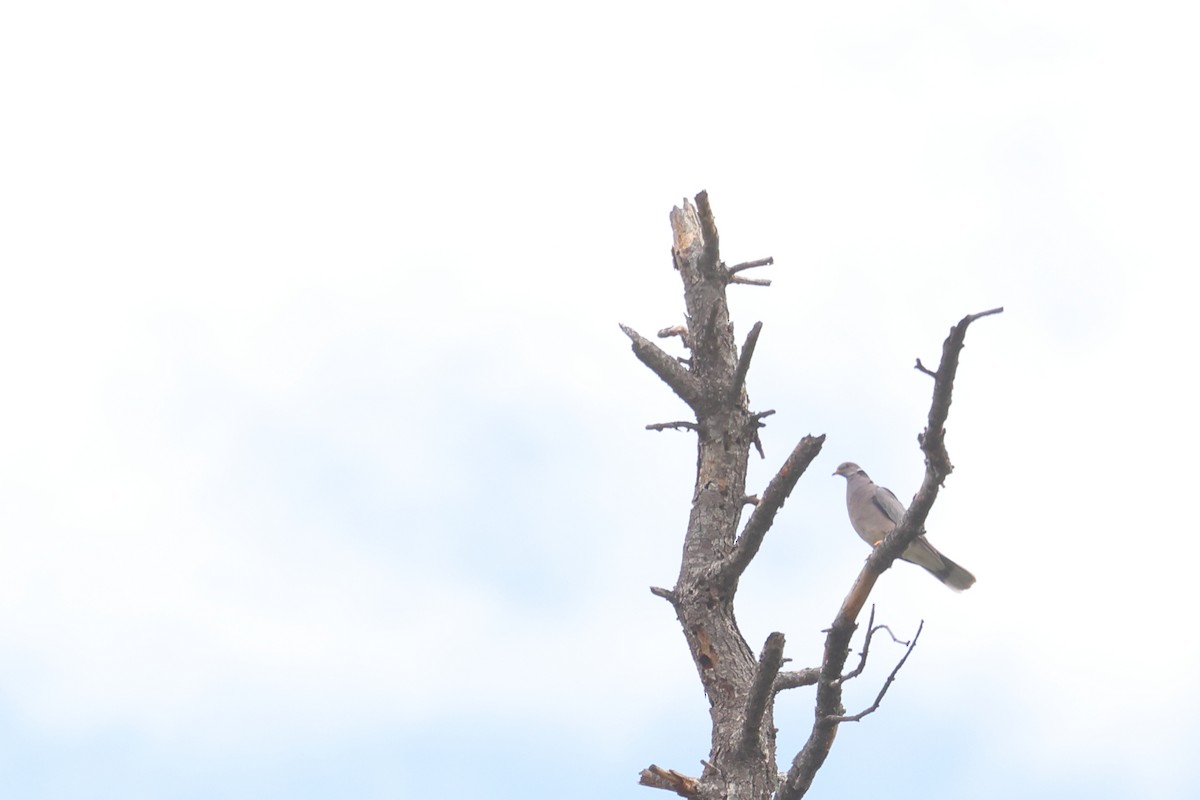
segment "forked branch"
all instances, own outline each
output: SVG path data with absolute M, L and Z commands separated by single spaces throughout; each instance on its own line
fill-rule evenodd
M 867 662 L 871 642 L 875 629 L 874 625 L 875 609 L 875 605 L 872 604 L 867 628 L 867 632 L 864 638 L 863 649 L 860 654 L 860 660 L 858 666 L 850 672 L 843 675 L 839 680 L 843 683 L 856 677 L 863 671 Z
M 905 652 L 891 672 L 884 683 L 871 706 L 863 711 L 853 715 L 835 717 L 829 721 L 833 723 L 852 722 L 857 722 L 878 709 L 889 688 L 894 681 L 898 673 L 915 647 L 920 634 L 923 629 L 923 621 L 922 619 L 912 640 L 908 644 Z
M 816 773 L 824 763 L 833 742 L 837 726 L 845 714 L 842 704 L 842 674 L 849 651 L 849 642 L 857 626 L 856 620 L 878 578 L 922 531 L 941 484 L 952 469 L 944 442 L 944 426 L 948 413 L 960 355 L 968 326 L 977 319 L 1002 312 L 1002 307 L 965 316 L 953 327 L 943 345 L 941 362 L 934 376 L 934 386 L 927 426 L 919 440 L 926 457 L 926 469 L 921 488 L 898 525 L 874 548 L 851 588 L 827 633 L 817 693 L 816 717 L 809 738 L 794 760 L 776 795 L 775 800 L 796 800 L 806 793 Z
M 773 257 L 767 257 L 750 261 L 740 263 L 732 267 L 728 267 L 728 273 L 731 275 L 750 269 L 774 264 Z

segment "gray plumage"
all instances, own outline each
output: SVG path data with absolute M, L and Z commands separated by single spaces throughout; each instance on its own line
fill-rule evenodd
M 907 509 L 891 491 L 873 483 L 865 471 L 853 462 L 843 462 L 833 474 L 847 478 L 847 506 L 851 523 L 855 531 L 873 547 L 893 530 Z M 962 591 L 975 583 L 975 576 L 942 554 L 929 543 L 923 531 L 899 557 L 904 560 L 922 566 L 954 591 Z

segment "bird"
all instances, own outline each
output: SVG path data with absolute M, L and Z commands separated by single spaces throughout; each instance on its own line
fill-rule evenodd
M 874 483 L 863 469 L 853 462 L 844 462 L 832 473 L 847 478 L 847 505 L 851 525 L 861 538 L 874 547 L 899 523 L 906 511 L 905 507 L 891 491 Z M 959 592 L 972 586 L 977 581 L 971 573 L 939 552 L 926 538 L 923 530 L 899 557 L 924 568 L 953 590 Z

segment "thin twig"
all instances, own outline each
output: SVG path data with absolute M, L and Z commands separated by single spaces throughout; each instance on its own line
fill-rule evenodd
M 750 278 L 734 275 L 728 280 L 732 284 L 738 284 L 754 286 L 767 287 L 771 286 L 773 282 L 769 279 Z
M 872 632 L 885 629 L 894 643 L 907 647 L 911 644 L 909 640 L 902 640 L 896 636 L 887 624 L 881 624 L 873 628 Z
M 889 626 L 882 624 L 877 626 L 869 627 L 864 642 L 864 648 L 860 655 L 860 663 L 856 668 L 842 677 L 839 682 L 843 683 L 856 677 L 861 673 L 866 663 L 870 643 L 875 633 L 880 630 L 886 630 L 893 642 L 906 647 L 910 646 L 911 642 L 906 640 L 899 639 L 891 630 Z M 872 618 L 874 609 L 872 607 Z
M 699 427 L 694 423 L 687 421 L 673 421 L 669 422 L 650 424 L 645 426 L 647 430 L 662 431 L 670 429 L 675 430 L 696 431 Z
M 917 358 L 914 368 L 915 369 L 935 379 L 937 378 L 937 373 L 925 367 L 920 358 Z
M 998 307 L 982 312 L 978 312 L 969 316 L 968 318 L 970 322 L 977 320 L 984 317 L 1001 313 L 1004 311 L 1004 307 Z
M 728 273 L 732 275 L 745 270 L 774 264 L 773 257 L 767 257 L 750 261 L 740 263 L 732 267 L 728 268 Z
M 869 649 L 872 637 L 876 629 L 873 623 L 875 615 L 875 605 L 872 603 L 867 630 L 864 640 L 863 649 L 860 654 L 860 660 L 858 665 L 855 669 L 839 678 L 839 682 L 843 683 L 856 677 L 862 672 L 865 667 L 869 653 Z
M 918 629 L 904 654 L 889 675 L 879 692 L 873 704 L 863 711 L 853 715 L 841 715 L 828 718 L 830 723 L 857 722 L 878 709 L 884 696 L 895 679 L 898 673 L 915 647 L 923 627 L 923 620 L 921 620 Z

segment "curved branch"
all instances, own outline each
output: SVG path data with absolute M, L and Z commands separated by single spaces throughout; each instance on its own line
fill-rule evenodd
M 865 667 L 868 657 L 871 640 L 876 629 L 874 625 L 875 611 L 875 605 L 872 604 L 862 651 L 861 650 L 859 664 L 854 670 L 841 676 L 840 682 L 844 683 L 860 675 Z
M 978 319 L 1003 312 L 1003 306 L 989 310 L 965 316 L 957 325 L 953 326 L 943 345 L 941 362 L 934 376 L 935 382 L 927 426 L 919 441 L 926 456 L 926 485 L 932 477 L 939 487 L 953 469 L 944 445 L 944 425 L 948 415 L 960 354 L 964 345 L 966 332 L 970 324 Z M 932 497 L 927 505 L 932 506 Z
M 841 674 L 848 656 L 850 639 L 857 627 L 856 621 L 875 583 L 921 532 L 938 492 L 938 488 L 952 469 L 944 443 L 944 426 L 948 413 L 960 354 L 968 326 L 977 319 L 1002 312 L 1001 307 L 965 317 L 952 327 L 944 343 L 941 362 L 934 376 L 935 383 L 926 430 L 919 438 L 926 460 L 926 472 L 920 489 L 898 525 L 874 548 L 851 588 L 827 633 L 817 693 L 816 717 L 809 739 L 795 758 L 776 795 L 776 800 L 796 800 L 806 793 L 816 773 L 823 764 L 832 745 L 838 723 L 843 715 Z
M 853 715 L 846 715 L 833 718 L 830 722 L 838 723 L 847 722 L 857 722 L 878 709 L 883 698 L 916 645 L 923 627 L 923 620 L 920 621 L 916 634 L 907 646 L 906 651 L 891 672 L 878 693 L 873 704 L 863 711 Z

